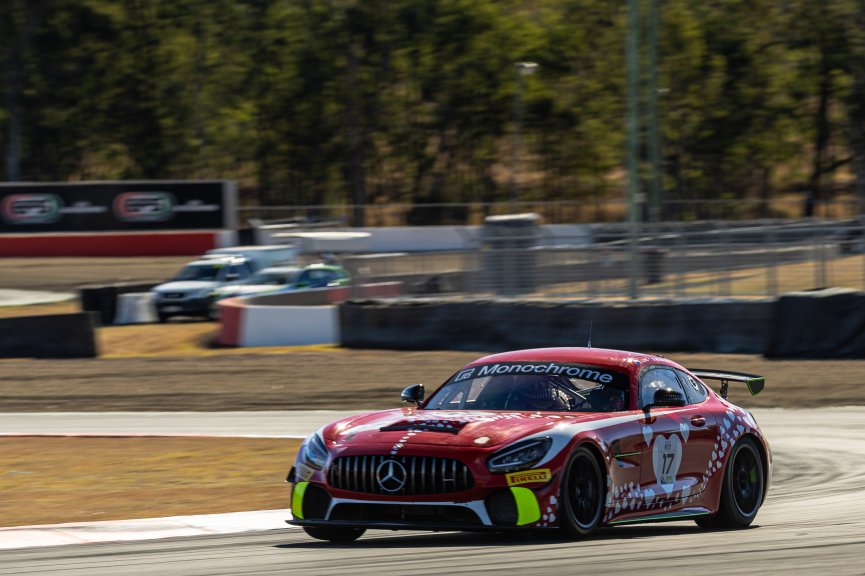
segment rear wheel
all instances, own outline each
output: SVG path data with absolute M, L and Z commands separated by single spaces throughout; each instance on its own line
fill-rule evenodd
M 562 480 L 561 491 L 561 498 L 563 509 L 561 520 L 561 529 L 564 535 L 572 538 L 587 536 L 595 530 L 600 522 L 603 510 L 604 492 L 604 485 L 601 467 L 597 459 L 588 448 L 582 447 L 576 450 L 571 457 Z
M 364 529 L 354 528 L 332 527 L 323 527 L 303 527 L 304 531 L 310 536 L 316 539 L 338 543 L 347 543 L 357 540 L 365 531 Z
M 744 437 L 735 444 L 728 459 L 723 481 L 719 508 L 717 514 L 711 517 L 704 517 L 696 520 L 697 524 L 706 528 L 744 528 L 752 523 L 762 503 L 765 485 L 765 479 L 761 455 L 756 443 L 751 437 Z

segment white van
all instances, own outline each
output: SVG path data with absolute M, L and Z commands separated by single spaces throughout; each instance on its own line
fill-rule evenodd
M 257 270 L 278 265 L 296 264 L 300 251 L 299 246 L 293 245 L 250 245 L 248 246 L 239 246 L 211 249 L 204 254 L 206 258 L 217 256 L 226 256 L 243 257 L 252 263 Z

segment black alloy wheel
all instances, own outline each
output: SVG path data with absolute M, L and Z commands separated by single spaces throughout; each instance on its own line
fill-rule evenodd
M 561 529 L 568 537 L 581 537 L 589 535 L 596 529 L 600 522 L 603 510 L 604 492 L 604 483 L 601 467 L 597 459 L 590 450 L 584 447 L 579 447 L 572 455 L 563 478 L 561 490 L 563 513 L 561 519 Z
M 734 446 L 728 459 L 724 475 L 718 512 L 715 516 L 701 518 L 695 521 L 702 527 L 711 528 L 745 528 L 753 522 L 762 503 L 765 490 L 765 478 L 761 453 L 753 438 L 746 436 L 739 440 Z

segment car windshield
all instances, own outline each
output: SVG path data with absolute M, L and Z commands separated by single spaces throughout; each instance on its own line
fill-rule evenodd
M 476 366 L 461 370 L 433 394 L 424 405 L 425 410 L 473 410 L 556 411 L 583 412 L 613 412 L 627 409 L 629 400 L 629 379 L 626 373 L 589 365 L 553 362 L 503 362 Z
M 269 272 L 263 271 L 255 274 L 242 283 L 252 285 L 286 285 L 294 282 L 298 273 L 297 271 L 285 272 Z
M 174 280 L 179 281 L 213 281 L 217 279 L 223 266 L 219 264 L 203 264 L 190 264 L 186 266 L 175 276 Z

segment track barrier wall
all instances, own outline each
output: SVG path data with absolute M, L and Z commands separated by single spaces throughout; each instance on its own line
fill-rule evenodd
M 75 313 L 69 314 L 29 316 L 0 319 L 0 357 L 71 358 L 92 358 L 98 355 L 94 329 L 94 315 L 90 313 Z
M 416 300 L 412 301 L 349 301 L 340 306 L 342 344 L 346 347 L 404 349 L 448 349 L 493 351 L 552 346 L 585 346 L 589 341 L 589 331 L 592 326 L 591 342 L 595 347 L 661 351 L 711 351 L 723 353 L 762 353 L 767 347 L 769 336 L 765 328 L 772 324 L 775 307 L 774 302 L 712 302 L 685 304 L 590 305 L 553 303 L 538 301 L 452 301 Z
M 772 358 L 865 358 L 865 293 L 841 289 L 828 289 L 814 292 L 789 293 L 779 298 L 773 336 L 766 356 Z
M 15 234 L 0 234 L 0 257 L 89 257 L 174 256 L 192 256 L 202 254 L 211 249 L 232 245 L 236 235 L 231 231 L 204 231 L 197 232 L 99 233 Z
M 441 349 L 497 351 L 548 346 L 586 346 L 591 325 L 591 343 L 597 347 L 652 351 L 700 352 L 762 354 L 772 358 L 865 358 L 865 293 L 849 290 L 830 289 L 788 294 L 771 301 L 718 301 L 683 303 L 633 304 L 561 304 L 536 301 L 476 301 L 472 302 L 432 300 L 390 301 L 350 301 L 340 305 L 340 329 L 343 346 L 361 348 L 410 349 Z

